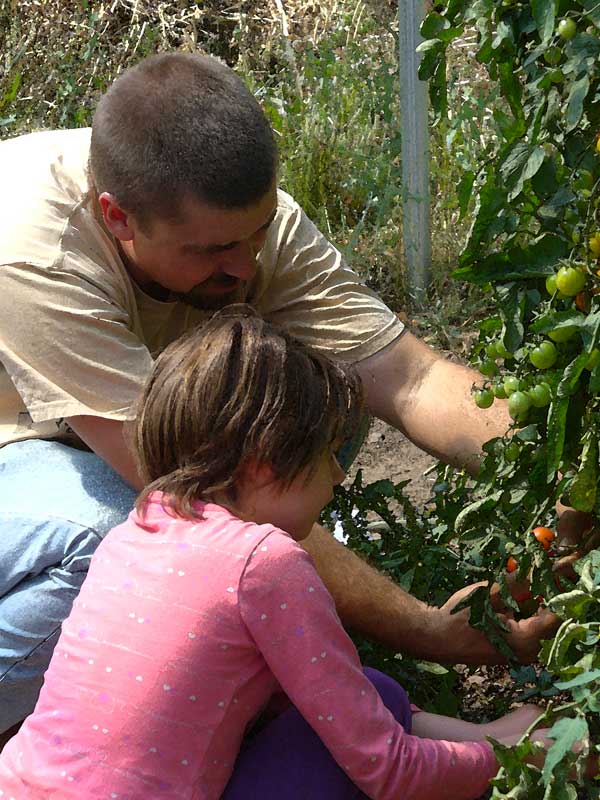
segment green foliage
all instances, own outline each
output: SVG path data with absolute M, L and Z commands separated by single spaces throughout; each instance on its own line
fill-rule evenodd
M 428 604 L 440 605 L 456 590 L 470 582 L 470 565 L 463 561 L 459 551 L 451 545 L 455 535 L 453 528 L 442 521 L 438 524 L 416 509 L 403 492 L 407 482 L 396 484 L 384 479 L 364 486 L 360 470 L 350 487 L 337 487 L 335 498 L 323 514 L 322 523 L 331 528 L 333 523 L 339 523 L 347 540 L 347 545 L 404 589 Z M 377 645 L 357 635 L 355 639 L 363 663 L 380 669 L 396 678 L 408 691 L 412 700 L 425 709 L 449 715 L 456 715 L 458 708 L 456 685 L 458 677 L 454 669 L 402 656 L 389 648 Z
M 432 106 L 441 121 L 448 111 L 445 77 L 449 43 L 470 27 L 477 31 L 477 59 L 486 68 L 500 95 L 493 114 L 497 137 L 480 162 L 466 170 L 460 185 L 461 209 L 474 208 L 470 231 L 454 275 L 483 288 L 493 300 L 495 312 L 481 324 L 473 355 L 475 362 L 499 342 L 506 352 L 492 352 L 501 373 L 497 379 L 489 368 L 474 392 L 490 387 L 497 397 L 508 393 L 513 422 L 513 442 L 499 438 L 488 442 L 481 470 L 475 481 L 456 474 L 446 494 L 465 503 L 454 524 L 463 546 L 469 543 L 483 553 L 490 575 L 496 572 L 507 606 L 519 611 L 508 590 L 504 565 L 509 554 L 518 561 L 520 578 L 530 577 L 532 595 L 540 597 L 564 621 L 555 639 L 545 645 L 539 655 L 556 687 L 573 697 L 549 735 L 555 740 L 542 771 L 523 762 L 532 752 L 528 742 L 513 750 L 496 749 L 503 767 L 492 797 L 556 800 L 578 796 L 573 764 L 582 765 L 591 740 L 597 742 L 600 723 L 598 699 L 600 607 L 600 557 L 596 550 L 576 563 L 576 573 L 555 583 L 552 558 L 570 551 L 559 542 L 555 553 L 543 549 L 531 532 L 538 526 L 556 526 L 555 501 L 561 500 L 598 518 L 600 372 L 595 354 L 600 336 L 600 281 L 594 235 L 600 224 L 598 215 L 600 100 L 600 5 L 593 0 L 451 0 L 430 13 L 424 24 L 422 77 L 430 79 Z M 485 602 L 473 605 L 474 621 L 493 632 L 493 617 Z M 571 752 L 575 741 L 583 742 L 581 756 Z

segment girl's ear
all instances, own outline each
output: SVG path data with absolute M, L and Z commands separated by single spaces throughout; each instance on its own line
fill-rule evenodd
M 250 459 L 241 471 L 241 482 L 249 488 L 259 489 L 275 482 L 276 478 L 271 467 L 263 462 L 259 462 L 254 459 Z

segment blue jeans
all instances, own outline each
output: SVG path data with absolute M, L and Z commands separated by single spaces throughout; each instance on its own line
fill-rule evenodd
M 136 494 L 121 478 L 96 455 L 54 442 L 32 440 L 6 445 L 0 452 L 0 734 L 29 714 L 34 706 L 63 621 L 67 616 L 86 574 L 91 557 L 100 541 L 110 529 L 124 520 L 134 505 Z

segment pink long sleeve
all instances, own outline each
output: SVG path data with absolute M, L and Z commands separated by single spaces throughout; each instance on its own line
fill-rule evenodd
M 363 673 L 356 649 L 340 623 L 331 597 L 319 577 L 309 556 L 282 534 L 273 533 L 253 555 L 240 581 L 239 595 L 242 618 L 272 672 L 290 699 L 317 733 L 338 763 L 363 792 L 378 800 L 468 800 L 481 797 L 498 769 L 491 747 L 486 743 L 459 743 L 423 739 L 407 734 L 384 705 L 376 690 Z

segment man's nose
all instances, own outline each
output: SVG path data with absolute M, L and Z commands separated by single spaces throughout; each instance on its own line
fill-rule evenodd
M 226 253 L 220 266 L 222 272 L 233 277 L 246 281 L 252 279 L 256 273 L 257 268 L 256 257 L 256 253 L 249 242 L 240 242 L 236 247 Z

